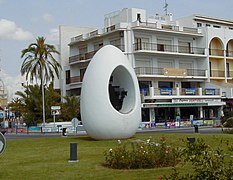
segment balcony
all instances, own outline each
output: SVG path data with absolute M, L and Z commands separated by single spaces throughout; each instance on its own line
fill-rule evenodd
M 218 98 L 222 97 L 222 89 L 220 88 L 158 88 L 150 87 L 150 89 L 143 89 L 142 88 L 141 93 L 144 97 L 144 99 L 164 99 L 183 98 L 208 98 L 213 97 Z
M 83 54 L 76 55 L 69 57 L 69 63 L 71 64 L 85 62 L 90 61 L 90 60 L 95 54 L 98 50 L 94 50 L 96 51 L 93 51 Z M 113 45 L 118 48 L 124 52 L 124 45 Z
M 77 63 L 82 61 L 86 61 L 91 59 L 95 54 L 97 51 L 93 51 L 91 52 L 90 52 L 83 54 L 76 55 L 69 57 L 69 62 L 70 64 Z
M 225 77 L 225 71 L 223 70 L 211 70 L 210 73 L 210 77 L 217 77 L 217 78 L 221 77 L 221 78 Z
M 172 76 L 176 77 L 179 76 L 183 78 L 184 77 L 198 77 L 207 78 L 207 75 L 206 70 L 194 69 L 176 68 L 165 68 L 147 67 L 136 67 L 135 70 L 136 75 L 139 76 L 164 76 L 162 77 L 170 76 L 168 77 Z
M 134 51 L 150 51 L 161 52 L 174 53 L 198 55 L 205 55 L 205 48 L 193 47 L 184 46 L 174 45 L 163 44 L 149 43 L 134 43 Z
M 79 83 L 83 82 L 82 81 L 81 77 L 79 76 L 74 76 L 70 78 L 70 84 Z
M 233 78 L 233 71 L 227 71 L 227 77 L 229 78 Z
M 209 55 L 212 56 L 224 56 L 224 50 L 220 49 L 209 49 Z
M 232 58 L 233 58 L 233 51 L 231 51 L 227 50 L 226 52 L 226 56 Z

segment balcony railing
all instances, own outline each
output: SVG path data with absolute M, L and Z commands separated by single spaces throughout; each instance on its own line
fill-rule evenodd
M 108 32 L 112 31 L 116 29 L 115 25 L 111 25 L 113 26 L 110 26 L 106 28 L 106 32 Z
M 205 48 L 193 47 L 175 45 L 161 44 L 151 43 L 147 43 L 143 42 L 145 43 L 135 43 L 134 46 L 134 50 L 137 51 L 141 50 L 152 51 L 172 52 L 181 53 L 189 54 L 193 54 L 204 55 L 205 53 Z
M 159 96 L 163 97 L 167 96 L 171 96 L 171 98 L 174 98 L 174 96 L 194 96 L 222 96 L 222 89 L 218 88 L 157 88 L 151 87 L 148 89 L 141 89 L 141 94 L 148 97 L 149 96 L 153 98 L 155 96 Z
M 79 77 L 81 76 L 74 76 L 70 78 L 70 84 L 75 83 L 77 83 L 82 82 L 81 78 Z
M 139 26 L 142 27 L 152 28 L 161 29 L 172 31 L 184 32 L 188 33 L 199 34 L 198 31 L 198 29 L 196 28 L 183 27 L 183 28 L 182 30 L 179 26 L 169 25 L 161 25 L 161 27 L 159 27 L 157 23 L 141 22 L 139 22 Z
M 193 76 L 206 77 L 206 70 L 194 69 L 175 68 L 165 68 L 147 67 L 136 67 L 135 70 L 136 75 L 155 75 L 172 76 Z
M 69 57 L 69 63 L 73 63 L 80 62 L 84 60 L 90 60 L 95 54 L 98 50 L 94 50 L 96 51 L 93 51 L 83 54 L 76 55 Z M 124 45 L 113 45 L 120 49 L 124 52 Z
M 223 70 L 211 70 L 210 73 L 210 77 L 225 77 L 225 71 Z
M 80 41 L 84 40 L 83 37 L 83 35 L 81 35 L 71 38 L 71 42 Z
M 224 50 L 220 49 L 209 49 L 209 55 L 216 56 L 224 56 Z
M 233 57 L 233 51 L 227 50 L 226 51 L 226 56 L 229 57 Z
M 90 37 L 94 37 L 98 35 L 99 35 L 99 34 L 98 30 L 97 30 L 90 32 Z
M 233 71 L 227 71 L 227 77 L 231 77 L 232 79 L 233 75 Z

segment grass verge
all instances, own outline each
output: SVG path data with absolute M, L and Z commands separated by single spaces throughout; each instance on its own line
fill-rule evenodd
M 106 150 L 117 146 L 117 140 L 96 141 L 88 137 L 62 137 L 58 138 L 42 138 L 34 139 L 12 140 L 7 141 L 7 147 L 4 153 L 0 157 L 0 179 L 70 179 L 128 179 L 159 179 L 161 176 L 170 174 L 172 168 L 145 169 L 129 170 L 117 170 L 105 168 L 101 165 L 104 161 L 104 157 L 103 152 Z M 225 142 L 233 142 L 233 136 L 230 134 L 218 134 L 214 135 L 192 134 L 137 134 L 131 139 L 146 139 L 150 137 L 159 139 L 161 137 L 165 137 L 168 143 L 177 147 L 182 146 L 181 140 L 190 137 L 201 138 L 209 145 L 216 148 L 220 146 L 227 154 L 228 152 L 227 146 L 223 146 Z M 78 158 L 79 162 L 75 163 L 69 163 L 69 145 L 73 142 L 78 143 Z M 178 168 L 183 172 L 190 171 L 190 167 L 186 166 L 180 167 Z

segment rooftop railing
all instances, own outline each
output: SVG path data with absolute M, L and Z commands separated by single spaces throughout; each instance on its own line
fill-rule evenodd
M 162 29 L 172 31 L 183 32 L 195 34 L 201 34 L 197 31 L 199 30 L 196 28 L 182 27 L 182 28 L 178 26 L 172 25 L 168 25 L 162 24 L 160 28 L 160 25 L 159 27 L 157 23 L 143 22 L 139 22 L 139 26 L 142 27 L 151 28 Z

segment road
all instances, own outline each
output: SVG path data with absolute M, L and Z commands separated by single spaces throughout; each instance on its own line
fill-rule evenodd
M 148 129 L 138 130 L 137 133 L 153 133 L 151 132 L 156 133 L 176 133 L 191 134 L 195 133 L 195 131 L 194 127 L 179 127 L 181 128 L 175 127 L 171 127 L 173 128 L 160 128 Z M 205 127 L 199 127 L 198 129 L 198 133 L 203 134 L 220 134 L 222 133 L 222 129 L 221 128 Z
M 59 133 L 44 133 L 46 134 L 40 133 L 28 133 L 30 134 L 20 133 L 17 134 L 13 133 L 6 133 L 5 136 L 6 140 L 16 140 L 30 138 L 42 138 L 61 137 L 66 137 Z M 194 128 L 192 127 L 186 127 L 176 128 L 172 127 L 174 128 L 162 128 L 144 129 L 140 129 L 136 132 L 139 133 L 162 133 L 177 133 L 190 134 L 194 134 L 195 132 Z M 221 128 L 203 127 L 199 127 L 198 132 L 198 133 L 203 134 L 220 134 L 222 133 L 222 129 Z M 87 135 L 85 131 L 78 131 L 76 136 L 86 136 Z M 75 136 L 74 134 L 67 134 L 67 136 Z

